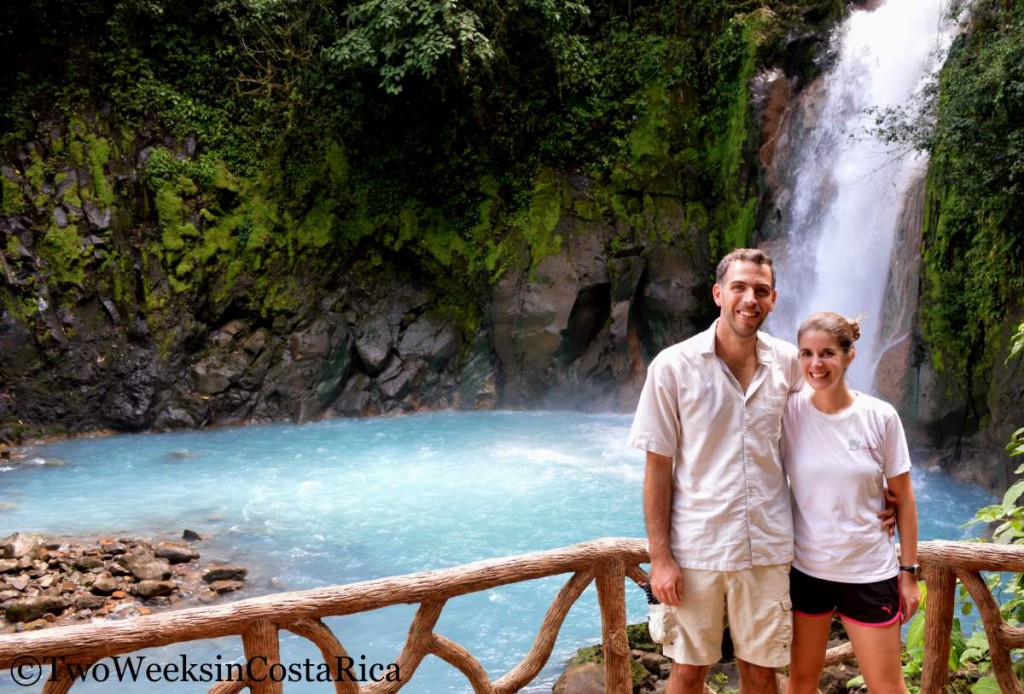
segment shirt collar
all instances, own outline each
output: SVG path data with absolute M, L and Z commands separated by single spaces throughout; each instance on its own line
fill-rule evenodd
M 762 364 L 770 364 L 776 361 L 776 355 L 774 347 L 770 342 L 770 336 L 766 333 L 762 331 L 758 331 L 757 336 L 756 349 L 758 362 Z M 715 334 L 720 318 L 717 318 L 708 329 L 698 336 L 698 343 L 703 355 L 715 355 Z

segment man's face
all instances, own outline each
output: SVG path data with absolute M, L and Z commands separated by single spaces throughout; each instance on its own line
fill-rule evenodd
M 775 306 L 776 292 L 772 286 L 771 267 L 750 261 L 734 261 L 729 265 L 723 283 L 713 285 L 713 294 L 715 302 L 721 309 L 721 317 L 736 335 L 742 337 L 749 337 L 754 335 Z

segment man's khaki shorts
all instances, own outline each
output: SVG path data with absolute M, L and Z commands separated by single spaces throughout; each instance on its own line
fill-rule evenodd
M 662 643 L 664 654 L 677 663 L 700 666 L 713 664 L 721 660 L 723 633 L 727 615 L 736 657 L 751 664 L 774 668 L 789 664 L 792 635 L 792 610 L 789 593 L 789 564 L 757 567 L 739 571 L 713 571 L 682 569 L 683 581 L 682 605 L 676 607 L 652 606 L 649 626 L 653 639 Z

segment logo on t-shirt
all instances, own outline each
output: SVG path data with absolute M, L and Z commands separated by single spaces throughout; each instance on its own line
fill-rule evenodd
M 872 452 L 876 450 L 874 447 L 857 439 L 850 439 L 848 442 L 850 452 Z

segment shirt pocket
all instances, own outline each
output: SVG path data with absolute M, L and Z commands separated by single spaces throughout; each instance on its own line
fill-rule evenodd
M 783 411 L 786 403 L 786 396 L 772 395 L 767 395 L 762 397 L 759 406 L 759 416 L 760 420 L 758 423 L 759 428 L 763 427 L 765 434 L 774 440 L 778 440 L 781 436 Z

